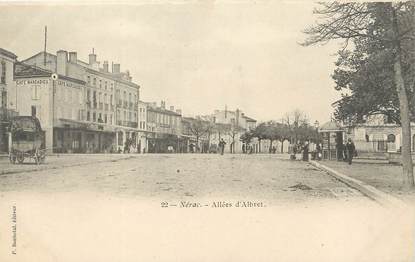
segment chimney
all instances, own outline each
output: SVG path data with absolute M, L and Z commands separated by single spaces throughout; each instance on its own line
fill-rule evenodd
M 69 61 L 73 63 L 77 63 L 77 52 L 69 52 Z
M 170 111 L 173 111 L 174 113 L 174 106 L 170 106 Z
M 97 60 L 97 55 L 93 53 L 91 54 L 89 54 L 89 65 L 91 65 L 91 66 L 95 64 Z
M 109 71 L 109 66 L 108 61 L 104 61 L 103 64 L 103 68 L 104 72 L 108 73 Z
M 120 72 L 120 64 L 113 64 L 112 71 L 112 73 L 117 74 L 121 73 Z
M 182 110 L 180 109 L 176 109 L 176 113 L 182 115 Z
M 68 55 L 67 51 L 62 50 L 58 50 L 60 51 L 57 51 L 57 68 L 56 70 L 57 74 L 61 75 L 66 76 L 66 71 L 68 59 Z
M 165 109 L 165 101 L 161 101 L 161 103 L 160 104 L 162 109 Z

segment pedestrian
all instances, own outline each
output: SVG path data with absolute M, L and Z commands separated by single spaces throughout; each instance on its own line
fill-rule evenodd
M 309 145 L 308 141 L 305 141 L 302 149 L 303 155 L 303 159 L 301 160 L 305 161 L 308 161 L 309 159 Z
M 244 155 L 246 152 L 246 146 L 244 142 L 242 145 L 242 151 Z
M 219 143 L 219 146 L 221 154 L 222 156 L 224 154 L 224 150 L 226 143 L 223 139 L 224 138 L 222 138 Z
M 316 148 L 316 158 L 317 160 L 321 160 L 321 149 L 322 151 L 321 144 L 319 143 L 317 143 Z
M 347 159 L 350 166 L 352 163 L 353 156 L 357 153 L 356 152 L 355 146 L 351 139 L 349 137 L 348 141 L 345 146 L 346 147 Z

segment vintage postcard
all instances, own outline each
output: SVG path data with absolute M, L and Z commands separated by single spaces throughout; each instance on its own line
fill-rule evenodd
M 264 261 L 388 262 L 415 261 L 415 192 L 413 164 L 415 156 L 415 2 L 364 2 L 287 0 L 279 1 L 218 0 L 96 1 L 0 1 L 0 261 L 22 262 L 205 261 L 241 262 Z

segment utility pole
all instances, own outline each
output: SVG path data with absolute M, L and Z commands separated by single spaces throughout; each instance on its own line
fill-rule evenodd
M 47 26 L 45 26 L 45 30 L 44 45 L 44 65 L 46 68 L 46 55 L 47 39 Z

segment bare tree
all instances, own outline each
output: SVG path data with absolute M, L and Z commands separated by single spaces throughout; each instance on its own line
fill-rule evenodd
M 409 187 L 414 187 L 414 181 L 412 160 L 410 151 L 411 147 L 410 112 L 407 91 L 413 89 L 413 82 L 409 84 L 405 81 L 403 74 L 402 63 L 403 57 L 410 54 L 403 47 L 408 45 L 413 53 L 415 34 L 414 22 L 415 12 L 415 5 L 413 1 L 407 2 L 377 2 L 373 3 L 353 2 L 342 2 L 320 3 L 320 8 L 314 10 L 314 14 L 319 15 L 319 20 L 315 25 L 308 28 L 304 31 L 310 37 L 302 44 L 305 46 L 314 45 L 320 43 L 324 44 L 332 40 L 342 40 L 343 44 L 343 51 L 348 47 L 349 43 L 358 39 L 365 42 L 369 45 L 375 43 L 380 44 L 393 55 L 394 75 L 394 83 L 399 100 L 400 121 L 402 128 L 402 156 L 403 172 L 405 180 L 405 185 Z

